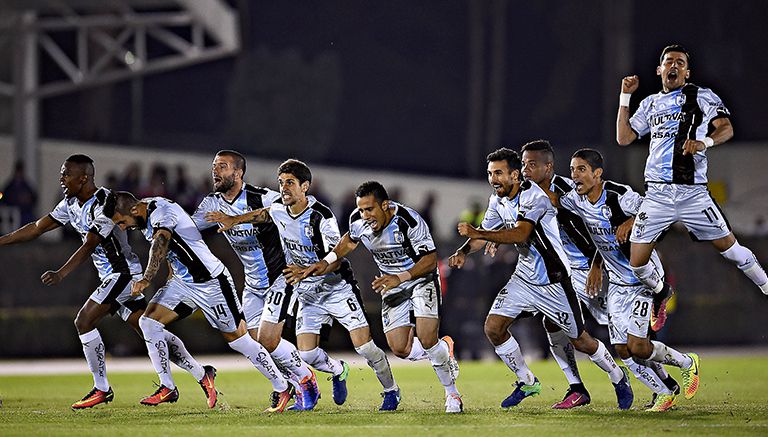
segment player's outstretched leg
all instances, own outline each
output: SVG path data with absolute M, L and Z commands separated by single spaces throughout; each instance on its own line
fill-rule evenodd
M 757 285 L 764 295 L 768 296 L 768 276 L 752 251 L 735 241 L 731 247 L 724 251 L 720 252 L 722 256 L 738 267 L 751 281 Z
M 666 370 L 662 364 L 653 361 L 638 359 L 640 358 L 633 358 L 634 361 L 646 367 L 650 370 L 654 372 L 667 388 L 676 396 L 680 394 L 681 389 L 678 383 Z M 649 402 L 645 406 L 646 409 L 652 408 L 656 402 L 657 398 L 657 394 L 654 392 Z
M 145 405 L 155 406 L 161 403 L 168 402 L 172 403 L 178 401 L 179 393 L 174 383 L 169 364 L 169 360 L 168 345 L 165 338 L 165 328 L 162 323 L 144 315 L 139 318 L 139 323 L 148 351 L 149 356 L 153 366 L 160 380 L 160 386 L 153 394 L 146 397 L 139 402 Z
M 463 402 L 460 394 L 456 386 L 457 372 L 458 364 L 453 356 L 453 340 L 449 337 L 443 337 L 437 341 L 434 345 L 426 350 L 428 356 L 440 383 L 444 386 L 446 398 L 446 413 L 459 413 L 463 412 Z
M 273 392 L 270 397 L 271 405 L 266 411 L 269 412 L 283 412 L 287 406 L 288 402 L 292 399 L 295 392 L 293 385 L 289 384 L 277 367 L 266 349 L 245 332 L 244 323 L 242 320 L 241 325 L 243 334 L 234 340 L 229 341 L 229 346 L 234 350 L 240 353 L 251 361 L 255 368 L 269 380 L 273 387 Z
M 207 365 L 203 366 L 191 355 L 180 338 L 166 329 L 164 332 L 169 352 L 169 360 L 180 368 L 190 373 L 198 382 L 206 396 L 207 402 L 209 408 L 214 408 L 217 402 L 218 396 L 218 392 L 215 387 L 216 370 L 213 366 Z
M 686 399 L 690 399 L 694 397 L 698 390 L 699 386 L 700 360 L 697 354 L 693 353 L 684 354 L 658 341 L 651 341 L 653 348 L 652 354 L 648 359 L 665 365 L 669 365 L 677 367 L 681 369 L 683 387 L 683 392 Z
M 82 345 L 85 358 L 93 377 L 94 383 L 93 389 L 80 400 L 72 404 L 70 408 L 77 409 L 90 408 L 98 404 L 111 402 L 114 398 L 114 394 L 108 381 L 106 373 L 105 346 L 98 330 L 94 329 L 79 336 Z
M 333 397 L 334 401 L 337 405 L 341 405 L 346 401 L 347 395 L 346 382 L 349 372 L 349 366 L 345 362 L 334 359 L 328 355 L 321 347 L 316 347 L 310 350 L 299 351 L 302 360 L 318 371 L 330 374 L 333 382 Z
M 673 407 L 675 403 L 676 394 L 666 386 L 664 382 L 657 374 L 654 370 L 642 364 L 642 360 L 638 360 L 631 358 L 622 359 L 627 368 L 634 374 L 636 378 L 650 389 L 654 395 L 652 404 L 647 407 L 646 411 L 659 412 L 667 411 Z
M 508 340 L 501 344 L 495 347 L 495 351 L 502 360 L 518 377 L 518 381 L 515 385 L 514 391 L 500 403 L 502 408 L 508 408 L 516 406 L 526 398 L 540 394 L 541 390 L 541 385 L 539 381 L 528 367 L 523 356 L 518 343 L 512 335 Z
M 575 358 L 574 348 L 567 336 L 564 332 L 555 326 L 550 326 L 545 317 L 544 322 L 545 329 L 549 340 L 551 354 L 563 372 L 569 384 L 569 388 L 561 401 L 552 405 L 552 409 L 568 409 L 589 404 L 591 400 L 589 393 L 584 385 L 580 376 L 577 364 Z
M 389 362 L 383 350 L 376 345 L 372 339 L 367 342 L 359 346 L 355 347 L 356 352 L 361 356 L 365 358 L 368 365 L 373 369 L 383 388 L 385 401 L 388 400 L 386 393 L 393 392 L 389 397 L 390 401 L 397 399 L 399 405 L 400 393 L 399 388 L 394 379 Z M 387 406 L 391 410 L 396 408 L 398 404 L 391 404 L 385 405 L 383 403 L 381 409 Z M 369 329 L 367 327 L 359 329 Z

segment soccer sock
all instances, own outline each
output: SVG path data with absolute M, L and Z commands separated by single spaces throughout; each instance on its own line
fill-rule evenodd
M 634 374 L 636 378 L 649 388 L 652 392 L 660 394 L 671 394 L 671 392 L 662 379 L 658 376 L 654 370 L 644 365 L 639 363 L 632 358 L 628 358 L 622 360 L 628 369 Z
M 596 340 L 598 344 L 598 350 L 592 355 L 590 355 L 590 359 L 600 368 L 609 374 L 611 382 L 615 384 L 619 382 L 624 376 L 624 374 L 604 345 L 600 340 Z
M 661 276 L 653 263 L 649 261 L 645 265 L 638 267 L 631 266 L 631 268 L 634 274 L 638 279 L 641 282 L 655 293 L 659 293 L 663 289 L 664 283 Z
M 393 376 L 386 354 L 372 340 L 363 345 L 355 348 L 358 354 L 365 358 L 367 360 L 367 364 L 375 371 L 376 375 L 383 387 L 385 392 L 394 390 L 398 388 Z
M 176 365 L 184 370 L 188 371 L 199 382 L 204 376 L 205 372 L 202 365 L 189 353 L 181 339 L 169 331 L 164 329 L 165 339 L 167 343 L 170 354 L 170 360 Z
M 288 387 L 288 383 L 276 366 L 269 353 L 262 345 L 256 342 L 250 335 L 246 334 L 233 341 L 228 343 L 231 348 L 245 356 L 271 383 L 275 392 L 284 392 Z
M 110 386 L 106 373 L 105 347 L 99 332 L 97 329 L 93 329 L 92 331 L 79 335 L 86 361 L 93 376 L 94 385 L 97 389 L 105 392 L 109 390 Z
M 139 320 L 139 325 L 145 341 L 150 359 L 155 370 L 159 377 L 161 385 L 165 386 L 171 390 L 175 388 L 175 384 L 173 380 L 169 364 L 169 360 L 168 345 L 165 339 L 165 328 L 163 324 L 155 320 L 142 315 Z
M 495 347 L 495 351 L 502 360 L 517 376 L 520 381 L 527 385 L 532 385 L 535 379 L 534 375 L 527 365 L 521 352 L 519 345 L 512 335 L 509 340 Z
M 759 263 L 751 250 L 736 242 L 728 249 L 720 254 L 734 264 L 754 283 L 759 287 L 764 294 L 768 295 L 768 277 L 764 269 Z
M 671 365 L 680 368 L 689 368 L 693 363 L 691 358 L 684 354 L 658 341 L 651 341 L 654 347 L 653 353 L 649 359 L 666 365 Z
M 450 363 L 450 354 L 448 345 L 444 340 L 440 339 L 434 346 L 426 351 L 427 354 L 440 383 L 444 386 L 446 395 L 454 394 L 459 395 L 458 391 L 455 385 L 455 376 L 451 370 Z
M 569 384 L 578 384 L 582 383 L 575 357 L 574 348 L 564 331 L 560 330 L 554 332 L 547 332 L 549 340 L 551 354 L 560 367 L 565 375 Z
M 429 358 L 429 357 L 426 351 L 418 338 L 414 336 L 412 344 L 411 351 L 405 359 L 412 361 L 418 361 L 423 360 Z
M 336 377 L 343 372 L 343 366 L 339 361 L 331 358 L 322 348 L 318 347 L 308 351 L 298 351 L 303 361 L 317 370 L 325 373 L 329 373 Z
M 271 354 L 276 364 L 286 369 L 292 377 L 291 379 L 296 378 L 297 381 L 300 381 L 307 377 L 311 376 L 311 372 L 305 362 L 301 358 L 295 346 L 291 343 L 284 339 L 281 339 L 278 345 Z
M 644 360 L 633 356 L 633 360 L 639 364 L 647 367 L 654 371 L 658 375 L 660 379 L 665 380 L 669 377 L 669 374 L 661 363 L 655 362 L 656 361 Z

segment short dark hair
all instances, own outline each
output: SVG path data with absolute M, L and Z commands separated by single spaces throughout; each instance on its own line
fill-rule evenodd
M 519 156 L 517 152 L 506 147 L 502 147 L 494 151 L 487 155 L 486 159 L 488 163 L 492 162 L 501 161 L 506 161 L 508 165 L 511 170 L 521 170 L 522 164 Z
M 68 162 L 78 164 L 85 169 L 85 174 L 94 175 L 95 171 L 93 163 L 95 162 L 91 158 L 86 155 L 82 154 L 75 154 L 68 157 L 64 162 Z
M 532 152 L 544 152 L 551 162 L 554 161 L 554 151 L 549 141 L 542 139 L 537 139 L 539 140 L 534 140 L 527 143 L 522 146 L 521 152 L 531 151 Z
M 303 162 L 299 160 L 295 159 L 288 159 L 279 166 L 278 171 L 278 175 L 283 174 L 291 174 L 297 178 L 300 183 L 309 182 L 311 185 L 312 179 L 312 175 L 310 170 L 308 166 Z
M 132 193 L 125 191 L 116 191 L 109 194 L 106 200 L 103 210 L 104 215 L 110 218 L 114 217 L 116 213 L 120 213 L 122 215 L 129 215 L 131 210 L 139 201 Z
M 232 150 L 225 149 L 220 151 L 215 154 L 218 156 L 226 156 L 232 158 L 234 162 L 235 169 L 241 169 L 244 177 L 246 170 L 246 158 L 240 153 L 236 151 Z
M 602 169 L 604 162 L 602 154 L 598 151 L 594 149 L 588 148 L 583 148 L 576 151 L 572 156 L 572 158 L 579 158 L 585 160 L 590 166 L 594 170 L 598 169 Z
M 679 44 L 672 44 L 665 47 L 662 51 L 660 58 L 660 64 L 662 64 L 664 59 L 665 55 L 670 52 L 679 52 L 685 54 L 687 59 L 689 69 L 691 65 L 691 58 L 690 54 L 685 47 Z
M 361 198 L 369 195 L 373 195 L 375 200 L 379 203 L 389 199 L 389 195 L 383 185 L 376 181 L 368 181 L 363 183 L 356 189 L 355 194 L 356 198 Z

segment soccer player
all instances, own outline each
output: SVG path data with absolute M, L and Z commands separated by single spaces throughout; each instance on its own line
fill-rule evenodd
M 647 187 L 645 199 L 636 218 L 632 232 L 630 264 L 637 278 L 654 291 L 660 319 L 664 317 L 663 303 L 672 292 L 663 282 L 660 274 L 650 261 L 653 249 L 674 222 L 681 221 L 697 241 L 711 241 L 720 254 L 739 268 L 764 294 L 768 296 L 768 277 L 752 251 L 738 243 L 722 211 L 707 190 L 707 163 L 706 150 L 729 140 L 733 135 L 733 128 L 729 120 L 730 114 L 719 97 L 711 90 L 686 82 L 690 75 L 690 54 L 681 45 L 670 45 L 663 49 L 656 72 L 661 78 L 662 91 L 643 99 L 635 113 L 630 119 L 629 104 L 631 95 L 639 86 L 638 76 L 623 77 L 617 120 L 617 143 L 627 145 L 639 138 L 650 133 L 650 146 L 644 174 Z
M 290 305 L 295 302 L 292 286 L 287 285 L 282 272 L 286 265 L 285 258 L 277 228 L 274 223 L 241 224 L 223 233 L 244 266 L 245 280 L 242 302 L 244 315 L 250 335 L 267 349 L 278 367 L 297 385 L 297 409 L 312 411 L 320 395 L 314 373 L 301 359 L 295 346 L 282 338 L 283 327 L 288 316 Z M 279 192 L 246 184 L 243 179 L 246 169 L 246 158 L 241 154 L 230 149 L 217 152 L 212 164 L 212 176 L 214 192 L 203 199 L 192 217 L 198 229 L 203 230 L 216 225 L 205 220 L 205 213 L 219 210 L 232 216 L 269 206 L 280 199 Z
M 272 384 L 274 391 L 272 395 L 273 405 L 266 411 L 273 412 L 282 412 L 293 395 L 293 386 L 288 383 L 277 368 L 268 352 L 248 334 L 240 303 L 228 271 L 218 258 L 211 253 L 191 218 L 178 204 L 161 197 L 146 198 L 139 202 L 130 192 L 116 192 L 107 202 L 103 213 L 122 229 L 138 229 L 151 244 L 148 264 L 141 278 L 131 284 L 131 295 L 138 295 L 149 285 L 159 271 L 161 263 L 168 262 L 172 273 L 164 286 L 156 292 L 139 322 L 152 363 L 160 379 L 160 387 L 151 395 L 144 398 L 140 403 L 153 406 L 166 402 L 175 402 L 180 396 L 167 363 L 168 345 L 163 335 L 166 325 L 200 307 L 211 326 L 219 330 L 231 348 L 245 356 Z
M 463 411 L 463 403 L 455 384 L 458 373 L 458 364 L 452 356 L 453 340 L 449 337 L 438 338 L 439 318 L 439 309 L 441 298 L 437 268 L 437 252 L 427 224 L 415 210 L 390 200 L 387 191 L 379 182 L 369 181 L 360 185 L 355 192 L 357 209 L 350 217 L 349 230 L 333 250 L 321 260 L 309 266 L 301 277 L 325 274 L 333 263 L 353 251 L 361 242 L 372 254 L 381 274 L 372 283 L 373 290 L 382 295 L 382 318 L 384 330 L 389 347 L 398 357 L 414 361 L 429 359 L 446 394 L 446 413 L 459 413 Z M 388 396 L 395 409 L 400 399 L 399 391 L 384 392 L 386 405 Z M 415 319 L 415 326 L 411 319 L 412 315 Z
M 558 201 L 562 207 L 578 215 L 584 220 L 590 236 L 602 256 L 609 279 L 608 304 L 610 341 L 627 367 L 656 395 L 654 405 L 646 411 L 664 412 L 674 406 L 676 393 L 655 371 L 649 371 L 649 362 L 675 366 L 681 369 L 685 398 L 690 399 L 696 394 L 699 384 L 699 358 L 695 353 L 683 354 L 659 341 L 651 341 L 648 337 L 652 299 L 652 291 L 635 277 L 630 266 L 628 257 L 630 248 L 627 240 L 621 241 L 617 235 L 617 228 L 638 212 L 643 198 L 628 186 L 602 180 L 603 158 L 598 151 L 591 149 L 582 149 L 574 153 L 571 162 L 571 175 L 576 188 L 561 196 Z M 663 274 L 663 268 L 657 253 L 652 250 L 651 259 L 655 269 Z
M 346 384 L 349 368 L 346 362 L 333 359 L 319 346 L 321 326 L 336 320 L 348 330 L 356 351 L 367 360 L 368 365 L 374 370 L 386 393 L 399 390 L 391 371 L 386 355 L 373 341 L 357 285 L 349 262 L 345 259 L 334 262 L 329 273 L 321 276 L 311 276 L 301 280 L 304 268 L 324 258 L 341 239 L 336 219 L 330 209 L 308 194 L 312 179 L 311 171 L 307 165 L 299 160 L 289 159 L 278 167 L 278 182 L 281 199 L 270 206 L 236 216 L 229 216 L 221 212 L 211 212 L 206 215 L 207 220 L 222 223 L 219 232 L 224 232 L 241 223 L 257 224 L 271 222 L 277 226 L 285 252 L 287 265 L 284 274 L 287 280 L 298 294 L 300 306 L 296 327 L 298 349 L 303 360 L 317 370 L 332 374 L 334 403 L 341 406 L 346 400 L 348 394 Z M 390 405 L 385 395 L 384 409 Z
M 609 326 L 609 317 L 605 290 L 602 286 L 602 258 L 598 255 L 588 230 L 580 216 L 560 206 L 557 211 L 557 219 L 563 247 L 571 266 L 571 283 L 582 305 L 586 307 L 600 325 Z M 554 150 L 547 140 L 536 140 L 525 144 L 522 148 L 522 172 L 524 179 L 533 181 L 549 195 L 550 192 L 559 197 L 573 191 L 575 185 L 572 180 L 554 173 Z M 550 343 L 550 351 L 566 376 L 570 387 L 562 401 L 552 406 L 556 409 L 566 409 L 590 403 L 590 396 L 583 384 L 576 364 L 573 347 L 564 332 L 548 319 L 544 317 L 544 324 Z M 676 381 L 669 375 L 661 364 L 650 362 L 649 366 L 672 390 L 679 389 Z M 631 217 L 617 226 L 616 237 L 620 243 L 625 243 L 634 221 Z
M 615 362 L 602 342 L 593 338 L 585 331 L 577 297 L 570 282 L 570 267 L 560 239 L 555 209 L 546 193 L 532 181 L 520 182 L 521 161 L 517 153 L 507 148 L 500 148 L 487 156 L 488 181 L 495 191 L 489 198 L 489 205 L 480 230 L 467 223 L 458 223 L 459 234 L 469 238 L 449 259 L 449 265 L 454 268 L 462 268 L 467 254 L 480 250 L 488 241 L 500 244 L 515 244 L 519 254 L 515 272 L 499 293 L 486 319 L 484 329 L 497 354 L 519 378 L 515 390 L 500 404 L 504 408 L 514 407 L 527 397 L 541 393 L 541 384 L 528 367 L 517 342 L 507 329 L 519 318 L 541 312 L 566 334 L 576 349 L 587 354 L 594 363 L 608 374 L 615 389 L 620 410 L 630 408 L 634 398 L 627 376 Z
M 46 271 L 40 279 L 47 285 L 55 285 L 62 281 L 90 256 L 101 280 L 101 285 L 90 295 L 77 314 L 75 324 L 89 369 L 93 376 L 94 388 L 80 400 L 71 405 L 73 409 L 89 408 L 99 404 L 111 402 L 115 397 L 107 377 L 104 343 L 96 326 L 108 314 L 117 314 L 141 335 L 138 322 L 147 305 L 142 294 L 131 296 L 130 284 L 132 280 L 137 280 L 142 270 L 141 264 L 128 243 L 125 231 L 115 226 L 111 220 L 103 214 L 104 203 L 110 194 L 108 189 L 96 186 L 94 180 L 95 171 L 92 159 L 85 155 L 78 154 L 68 157 L 61 167 L 60 181 L 64 197 L 51 213 L 9 234 L 0 237 L 0 245 L 11 244 L 33 240 L 45 233 L 63 226 L 69 223 L 81 236 L 83 243 L 62 267 L 55 271 Z M 180 339 L 165 329 L 162 334 L 169 346 L 170 360 L 194 375 L 202 387 L 211 408 L 215 405 L 217 396 L 214 384 L 215 370 L 212 366 L 201 366 L 189 353 Z

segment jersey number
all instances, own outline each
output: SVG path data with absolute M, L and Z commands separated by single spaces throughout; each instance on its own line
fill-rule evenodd
M 706 217 L 710 223 L 714 223 L 715 221 L 719 220 L 719 217 L 711 206 L 701 211 Z
M 348 305 L 351 311 L 356 311 L 358 308 L 355 302 L 355 299 L 353 298 L 349 298 L 346 302 Z
M 633 315 L 639 317 L 645 317 L 648 315 L 649 303 L 650 302 L 646 302 L 634 301 Z
M 220 319 L 227 316 L 226 310 L 223 304 L 217 304 L 219 305 L 211 306 L 211 308 L 216 316 Z
M 283 293 L 281 292 L 273 292 L 269 294 L 268 299 L 268 304 L 273 305 L 280 305 L 281 302 L 283 298 Z

